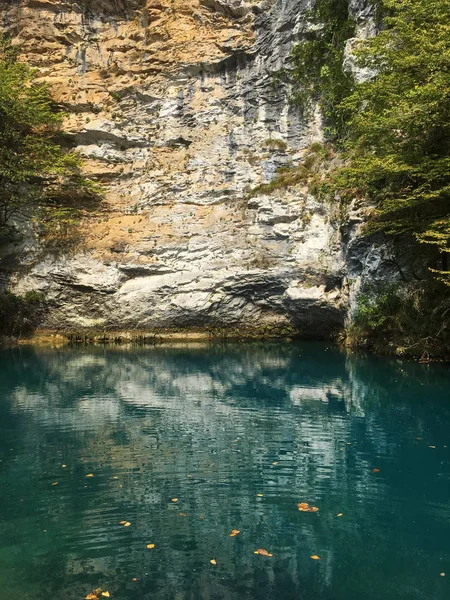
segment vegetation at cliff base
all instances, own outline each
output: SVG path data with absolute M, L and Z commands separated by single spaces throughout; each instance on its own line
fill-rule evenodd
M 390 284 L 382 286 L 369 286 L 358 296 L 358 303 L 352 322 L 347 331 L 347 342 L 351 345 L 362 346 L 380 353 L 393 352 L 399 355 L 407 355 L 425 359 L 450 356 L 450 338 L 448 334 L 450 305 L 450 295 L 444 296 L 441 282 L 430 280 L 426 286 L 420 281 L 415 281 L 408 284 Z
M 44 295 L 40 292 L 30 291 L 21 296 L 10 293 L 0 295 L 0 336 L 13 336 L 17 337 L 28 334 L 33 330 L 37 323 L 39 315 L 44 306 Z

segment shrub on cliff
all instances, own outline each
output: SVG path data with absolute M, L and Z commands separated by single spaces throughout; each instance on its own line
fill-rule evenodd
M 63 215 L 62 221 L 73 218 L 76 208 L 76 200 L 81 195 L 91 195 L 96 193 L 95 186 L 80 175 L 80 159 L 73 153 L 63 148 L 57 140 L 63 115 L 52 99 L 47 85 L 38 80 L 38 71 L 17 60 L 17 50 L 4 37 L 0 42 L 0 228 L 5 229 L 11 225 L 13 217 L 22 212 L 29 217 L 31 212 L 39 220 L 52 220 L 51 215 Z M 63 204 L 68 210 L 60 212 Z

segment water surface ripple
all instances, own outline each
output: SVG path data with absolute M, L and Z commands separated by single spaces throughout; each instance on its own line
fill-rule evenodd
M 109 592 L 111 600 L 447 600 L 450 596 L 450 371 L 443 365 L 422 365 L 387 359 L 352 357 L 321 343 L 166 347 L 132 349 L 112 348 L 21 349 L 0 351 L 0 600 L 82 599 L 96 587 Z M 320 509 L 314 512 L 299 511 L 297 505 L 303 502 Z M 260 548 L 273 556 L 254 554 Z M 241 533 L 230 538 L 233 528 Z

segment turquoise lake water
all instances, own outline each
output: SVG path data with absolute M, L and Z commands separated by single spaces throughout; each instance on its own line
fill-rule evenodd
M 354 357 L 320 343 L 289 344 L 165 347 L 131 349 L 86 347 L 54 350 L 24 348 L 0 351 L 0 600 L 82 600 L 97 587 L 109 593 L 111 600 L 420 600 L 450 599 L 450 367 L 376 358 Z M 298 511 L 299 502 L 319 508 L 313 512 Z M 272 557 L 254 553 L 262 548 Z

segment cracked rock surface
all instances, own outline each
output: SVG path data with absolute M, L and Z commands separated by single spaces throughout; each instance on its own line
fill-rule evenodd
M 85 173 L 101 182 L 107 192 L 104 203 L 86 214 L 82 227 L 84 241 L 79 250 L 43 255 L 30 243 L 19 252 L 20 266 L 10 278 L 10 285 L 17 294 L 34 289 L 44 292 L 50 306 L 41 327 L 58 329 L 192 327 L 275 324 L 291 323 L 307 335 L 326 336 L 342 327 L 348 308 L 348 263 L 355 279 L 364 272 L 368 247 L 358 243 L 354 228 L 344 239 L 327 206 L 318 203 L 301 185 L 249 197 L 250 189 L 273 180 L 281 166 L 298 164 L 308 144 L 321 140 L 321 123 L 318 115 L 306 124 L 289 101 L 289 91 L 282 86 L 273 89 L 273 72 L 285 65 L 289 52 L 308 26 L 305 18 L 306 0 L 84 0 L 24 0 L 0 3 L 1 25 L 21 47 L 21 58 L 36 67 L 68 114 L 63 127 L 85 162 Z M 353 0 L 352 7 L 364 27 L 366 3 Z

